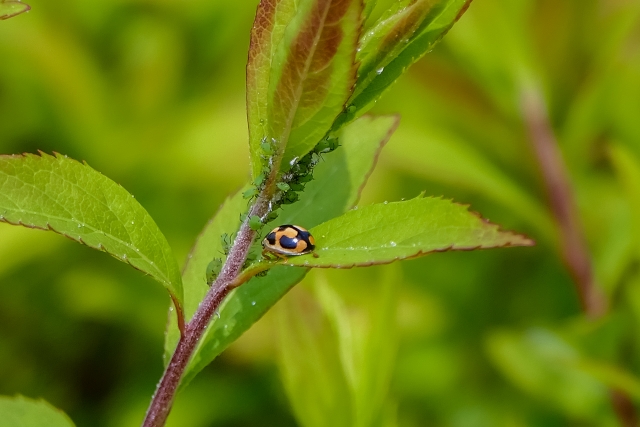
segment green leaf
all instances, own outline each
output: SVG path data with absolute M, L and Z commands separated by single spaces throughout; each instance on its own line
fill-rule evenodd
M 0 4 L 0 20 L 5 20 L 30 10 L 30 6 L 26 4 L 19 1 L 3 0 Z
M 316 239 L 316 257 L 310 254 L 286 259 L 281 264 L 294 266 L 348 268 L 352 267 L 388 263 L 396 260 L 410 258 L 436 251 L 463 250 L 509 246 L 529 246 L 534 244 L 531 240 L 521 235 L 500 230 L 498 226 L 485 221 L 477 215 L 468 211 L 466 207 L 444 199 L 419 197 L 408 201 L 372 205 L 359 209 L 352 210 L 339 217 L 324 223 L 310 230 Z
M 248 112 L 250 135 L 250 148 L 253 176 L 257 177 L 262 171 L 262 143 L 274 141 L 277 156 L 282 156 L 281 169 L 287 169 L 290 162 L 308 153 L 330 129 L 335 117 L 339 114 L 350 94 L 354 83 L 356 70 L 355 55 L 361 23 L 362 4 L 360 0 L 301 0 L 295 3 L 289 0 L 260 2 L 252 33 L 247 74 Z
M 295 0 L 261 0 L 258 6 L 255 19 L 251 33 L 247 67 L 247 114 L 249 130 L 249 146 L 253 178 L 258 177 L 262 171 L 261 157 L 264 154 L 269 156 L 273 154 L 270 143 L 264 143 L 267 137 L 267 130 L 266 123 L 269 118 L 271 108 L 268 101 L 269 85 L 272 64 L 276 48 L 282 40 L 287 25 L 295 14 L 297 9 Z
M 140 204 L 123 188 L 87 165 L 60 155 L 51 156 L 41 152 L 41 156 L 30 154 L 11 156 L 0 156 L 0 220 L 11 224 L 53 231 L 92 248 L 104 251 L 137 269 L 149 274 L 168 289 L 176 303 L 182 304 L 183 296 L 181 276 L 169 245 L 153 220 Z
M 312 227 L 342 213 L 357 201 L 359 193 L 374 166 L 379 153 L 397 126 L 399 119 L 395 116 L 365 117 L 347 126 L 339 135 L 342 147 L 325 157 L 327 161 L 319 163 L 314 172 L 315 180 L 308 183 L 298 202 L 285 207 L 277 220 L 277 224 L 293 223 L 308 227 Z M 199 372 L 252 325 L 292 287 L 304 277 L 306 269 L 277 266 L 271 269 L 265 277 L 255 277 L 231 293 L 225 300 L 219 310 L 219 316 L 207 329 L 186 370 L 181 383 L 182 388 Z M 185 290 L 185 311 L 187 320 L 192 316 L 208 289 L 205 278 L 206 268 L 212 258 L 221 256 L 222 249 L 220 241 L 220 234 L 235 232 L 239 225 L 238 216 L 247 209 L 247 203 L 239 192 L 227 202 L 205 228 L 190 255 L 184 270 L 183 279 Z M 170 318 L 165 344 L 165 363 L 169 359 L 178 340 L 179 334 L 174 318 Z
M 487 349 L 496 366 L 515 384 L 530 394 L 559 408 L 569 415 L 595 420 L 602 413 L 602 409 L 609 405 L 607 387 L 588 370 L 594 370 L 594 366 L 581 366 L 584 361 L 578 350 L 553 332 L 541 329 L 533 329 L 521 334 L 509 331 L 493 332 L 487 340 Z
M 399 267 L 387 267 L 377 276 L 380 280 L 369 283 L 375 296 L 369 304 L 365 304 L 364 299 L 360 300 L 358 306 L 366 308 L 366 313 L 359 313 L 350 316 L 346 306 L 321 275 L 316 285 L 316 293 L 325 313 L 338 337 L 338 346 L 345 375 L 351 390 L 354 412 L 354 420 L 350 425 L 357 427 L 364 427 L 372 425 L 380 425 L 379 418 L 384 415 L 383 409 L 388 398 L 389 388 L 395 367 L 396 353 L 398 349 L 398 338 L 396 323 L 400 276 Z
M 399 143 L 389 148 L 389 158 L 396 168 L 423 178 L 444 183 L 456 188 L 465 188 L 489 198 L 514 213 L 537 230 L 536 238 L 542 238 L 553 244 L 557 243 L 556 227 L 549 213 L 541 203 L 533 197 L 512 178 L 506 174 L 485 156 L 471 145 L 448 133 L 434 130 L 432 125 L 429 129 L 413 128 L 404 125 L 396 135 Z
M 364 34 L 361 40 L 361 48 L 356 58 L 362 63 L 358 71 L 358 77 L 354 92 L 349 101 L 350 106 L 338 120 L 337 125 L 343 122 L 347 122 L 363 114 L 382 95 L 384 91 L 414 63 L 430 50 L 442 38 L 465 11 L 472 0 L 418 0 L 408 5 L 401 1 L 393 6 L 394 14 L 384 14 L 373 27 Z
M 19 396 L 12 397 L 0 396 L 0 427 L 74 427 L 73 422 L 61 411 L 55 408 L 48 403 L 42 400 L 34 400 Z
M 317 271 L 313 273 L 315 299 L 318 304 L 312 304 L 302 290 L 298 289 L 278 306 L 280 344 L 280 370 L 284 385 L 298 421 L 304 427 L 335 425 L 354 427 L 379 426 L 386 414 L 384 409 L 388 404 L 389 386 L 395 366 L 395 355 L 398 347 L 396 320 L 396 311 L 398 300 L 398 269 L 392 267 L 379 271 L 378 280 L 367 280 L 367 287 L 371 292 L 372 298 L 360 298 L 355 305 L 348 305 L 329 283 L 335 282 L 326 273 Z M 308 387 L 310 382 L 316 387 Z M 303 306 L 304 310 L 295 308 Z
M 302 427 L 320 427 L 324 426 L 353 427 L 354 410 L 351 389 L 346 377 L 336 334 L 316 303 L 300 291 L 300 296 L 293 294 L 284 299 L 277 309 L 279 338 L 279 369 L 284 387 L 297 420 Z M 344 306 L 341 300 L 334 300 L 335 308 L 339 310 L 346 327 L 348 323 Z

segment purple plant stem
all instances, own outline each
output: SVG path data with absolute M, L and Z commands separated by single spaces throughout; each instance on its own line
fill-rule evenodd
M 522 111 L 529 135 L 541 169 L 542 175 L 550 201 L 550 205 L 559 227 L 561 250 L 564 261 L 574 280 L 583 309 L 589 318 L 598 318 L 606 312 L 606 303 L 604 297 L 595 283 L 590 259 L 580 227 L 580 223 L 572 191 L 558 144 L 550 124 L 545 104 L 539 91 L 531 89 L 523 92 L 522 99 Z
M 579 227 L 579 220 L 575 203 L 560 150 L 550 123 L 545 103 L 539 90 L 530 89 L 522 92 L 522 111 L 534 149 L 536 153 L 550 200 L 551 207 L 560 229 L 563 258 L 573 277 L 585 314 L 592 319 L 601 317 L 607 310 L 607 302 L 595 282 L 590 259 L 583 236 Z M 618 389 L 611 389 L 610 396 L 612 407 L 622 427 L 638 427 L 639 423 L 638 416 L 632 401 L 626 393 Z
M 250 228 L 247 219 L 241 226 L 233 245 L 230 250 L 225 263 L 218 277 L 211 287 L 195 313 L 191 321 L 187 323 L 169 363 L 156 389 L 142 426 L 147 427 L 163 427 L 172 407 L 176 392 L 185 369 L 197 345 L 205 330 L 224 298 L 234 287 L 241 285 L 236 280 L 240 274 L 248 253 L 257 233 Z M 252 215 L 263 216 L 269 207 L 262 196 L 251 209 L 248 218 Z
M 630 398 L 622 391 L 614 389 L 610 392 L 613 408 L 622 427 L 638 427 L 640 424 L 636 410 L 634 405 Z

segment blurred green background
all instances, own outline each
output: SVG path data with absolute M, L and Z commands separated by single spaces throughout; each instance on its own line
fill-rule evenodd
M 640 55 L 640 3 L 636 0 L 476 0 L 443 42 L 402 77 L 374 108 L 377 112 L 402 114 L 400 127 L 383 152 L 363 196 L 362 204 L 413 197 L 423 190 L 464 203 L 504 227 L 527 233 L 537 241 L 537 247 L 441 254 L 371 269 L 314 272 L 180 394 L 168 425 L 177 426 L 530 426 L 618 426 L 608 393 L 612 387 L 623 390 L 636 404 L 640 403 Z M 249 171 L 245 110 L 244 67 L 256 1 L 190 0 L 68 0 L 59 2 L 31 0 L 32 12 L 0 23 L 0 153 L 56 151 L 84 161 L 131 191 L 164 231 L 179 260 L 183 260 L 200 229 L 223 201 L 247 180 Z M 0 224 L 0 394 L 42 397 L 68 413 L 78 426 L 139 426 L 162 368 L 162 343 L 169 299 L 164 289 L 122 263 L 56 235 Z M 520 92 L 528 81 L 541 86 L 573 186 L 597 281 L 611 303 L 609 313 L 597 321 L 585 319 L 572 280 L 559 254 L 558 235 L 520 109 Z

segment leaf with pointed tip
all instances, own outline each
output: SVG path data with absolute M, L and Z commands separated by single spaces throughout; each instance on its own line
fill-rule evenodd
M 8 0 L 6 1 L 0 1 L 0 20 L 5 20 L 23 13 L 30 10 L 30 6 L 24 3 L 17 1 Z
M 261 143 L 266 140 L 275 142 L 276 155 L 281 157 L 281 169 L 286 169 L 291 161 L 308 153 L 328 131 L 349 97 L 355 80 L 356 68 L 355 56 L 361 24 L 362 0 L 300 0 L 293 6 L 290 0 L 260 2 L 252 33 L 247 73 L 248 115 L 250 134 L 250 148 L 253 176 L 258 176 L 262 171 L 261 157 L 263 153 Z
M 296 13 L 296 0 L 261 0 L 258 6 L 255 19 L 251 33 L 246 73 L 247 99 L 247 115 L 249 131 L 249 144 L 252 169 L 252 177 L 257 177 L 262 172 L 261 157 L 264 153 L 260 145 L 267 136 L 266 122 L 269 117 L 269 108 L 268 97 L 271 68 L 276 49 L 282 40 L 288 23 Z
M 298 202 L 285 208 L 277 220 L 279 224 L 290 222 L 312 227 L 342 213 L 357 201 L 359 194 L 374 166 L 380 151 L 398 125 L 398 116 L 381 116 L 377 117 L 364 117 L 344 128 L 339 137 L 342 148 L 327 156 L 327 161 L 319 164 L 314 171 L 315 180 L 308 183 Z M 254 323 L 290 289 L 305 276 L 307 269 L 276 266 L 264 277 L 255 277 L 231 293 L 225 300 L 219 310 L 219 317 L 209 325 L 186 370 L 181 382 L 181 387 L 185 386 L 205 367 Z M 233 233 L 238 227 L 238 216 L 246 207 L 246 202 L 239 194 L 226 202 L 202 233 L 188 260 L 183 276 L 185 291 L 185 311 L 189 319 L 208 288 L 204 277 L 207 264 L 221 250 L 219 233 Z M 179 334 L 174 319 L 169 324 L 165 344 L 165 362 L 168 360 L 179 338 Z
M 346 268 L 388 263 L 397 260 L 415 257 L 436 251 L 463 250 L 509 246 L 531 246 L 533 242 L 522 235 L 500 230 L 498 226 L 482 219 L 477 215 L 468 211 L 467 207 L 440 198 L 420 197 L 411 200 L 384 204 L 377 204 L 350 211 L 310 230 L 316 239 L 316 257 L 311 255 L 291 257 L 280 264 L 293 266 Z
M 41 152 L 41 156 L 30 154 L 0 157 L 0 220 L 15 225 L 54 231 L 90 247 L 104 251 L 139 270 L 148 274 L 165 286 L 180 309 L 183 297 L 181 276 L 168 242 L 146 210 L 123 188 L 87 165 L 60 155 L 52 156 Z
M 361 63 L 354 92 L 349 101 L 350 106 L 338 119 L 334 128 L 364 114 L 391 84 L 404 73 L 406 69 L 429 51 L 448 31 L 467 9 L 472 0 L 416 0 L 412 2 L 397 2 L 391 12 L 383 15 L 361 38 L 361 45 L 357 58 Z
M 74 427 L 73 422 L 61 411 L 52 406 L 44 400 L 33 400 L 19 395 L 14 397 L 0 396 L 0 427 Z

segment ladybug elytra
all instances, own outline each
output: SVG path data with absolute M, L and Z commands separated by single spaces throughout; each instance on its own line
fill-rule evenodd
M 309 231 L 299 226 L 286 224 L 278 227 L 272 230 L 261 243 L 264 249 L 263 254 L 269 252 L 281 257 L 302 255 L 310 253 L 315 249 L 315 240 Z

